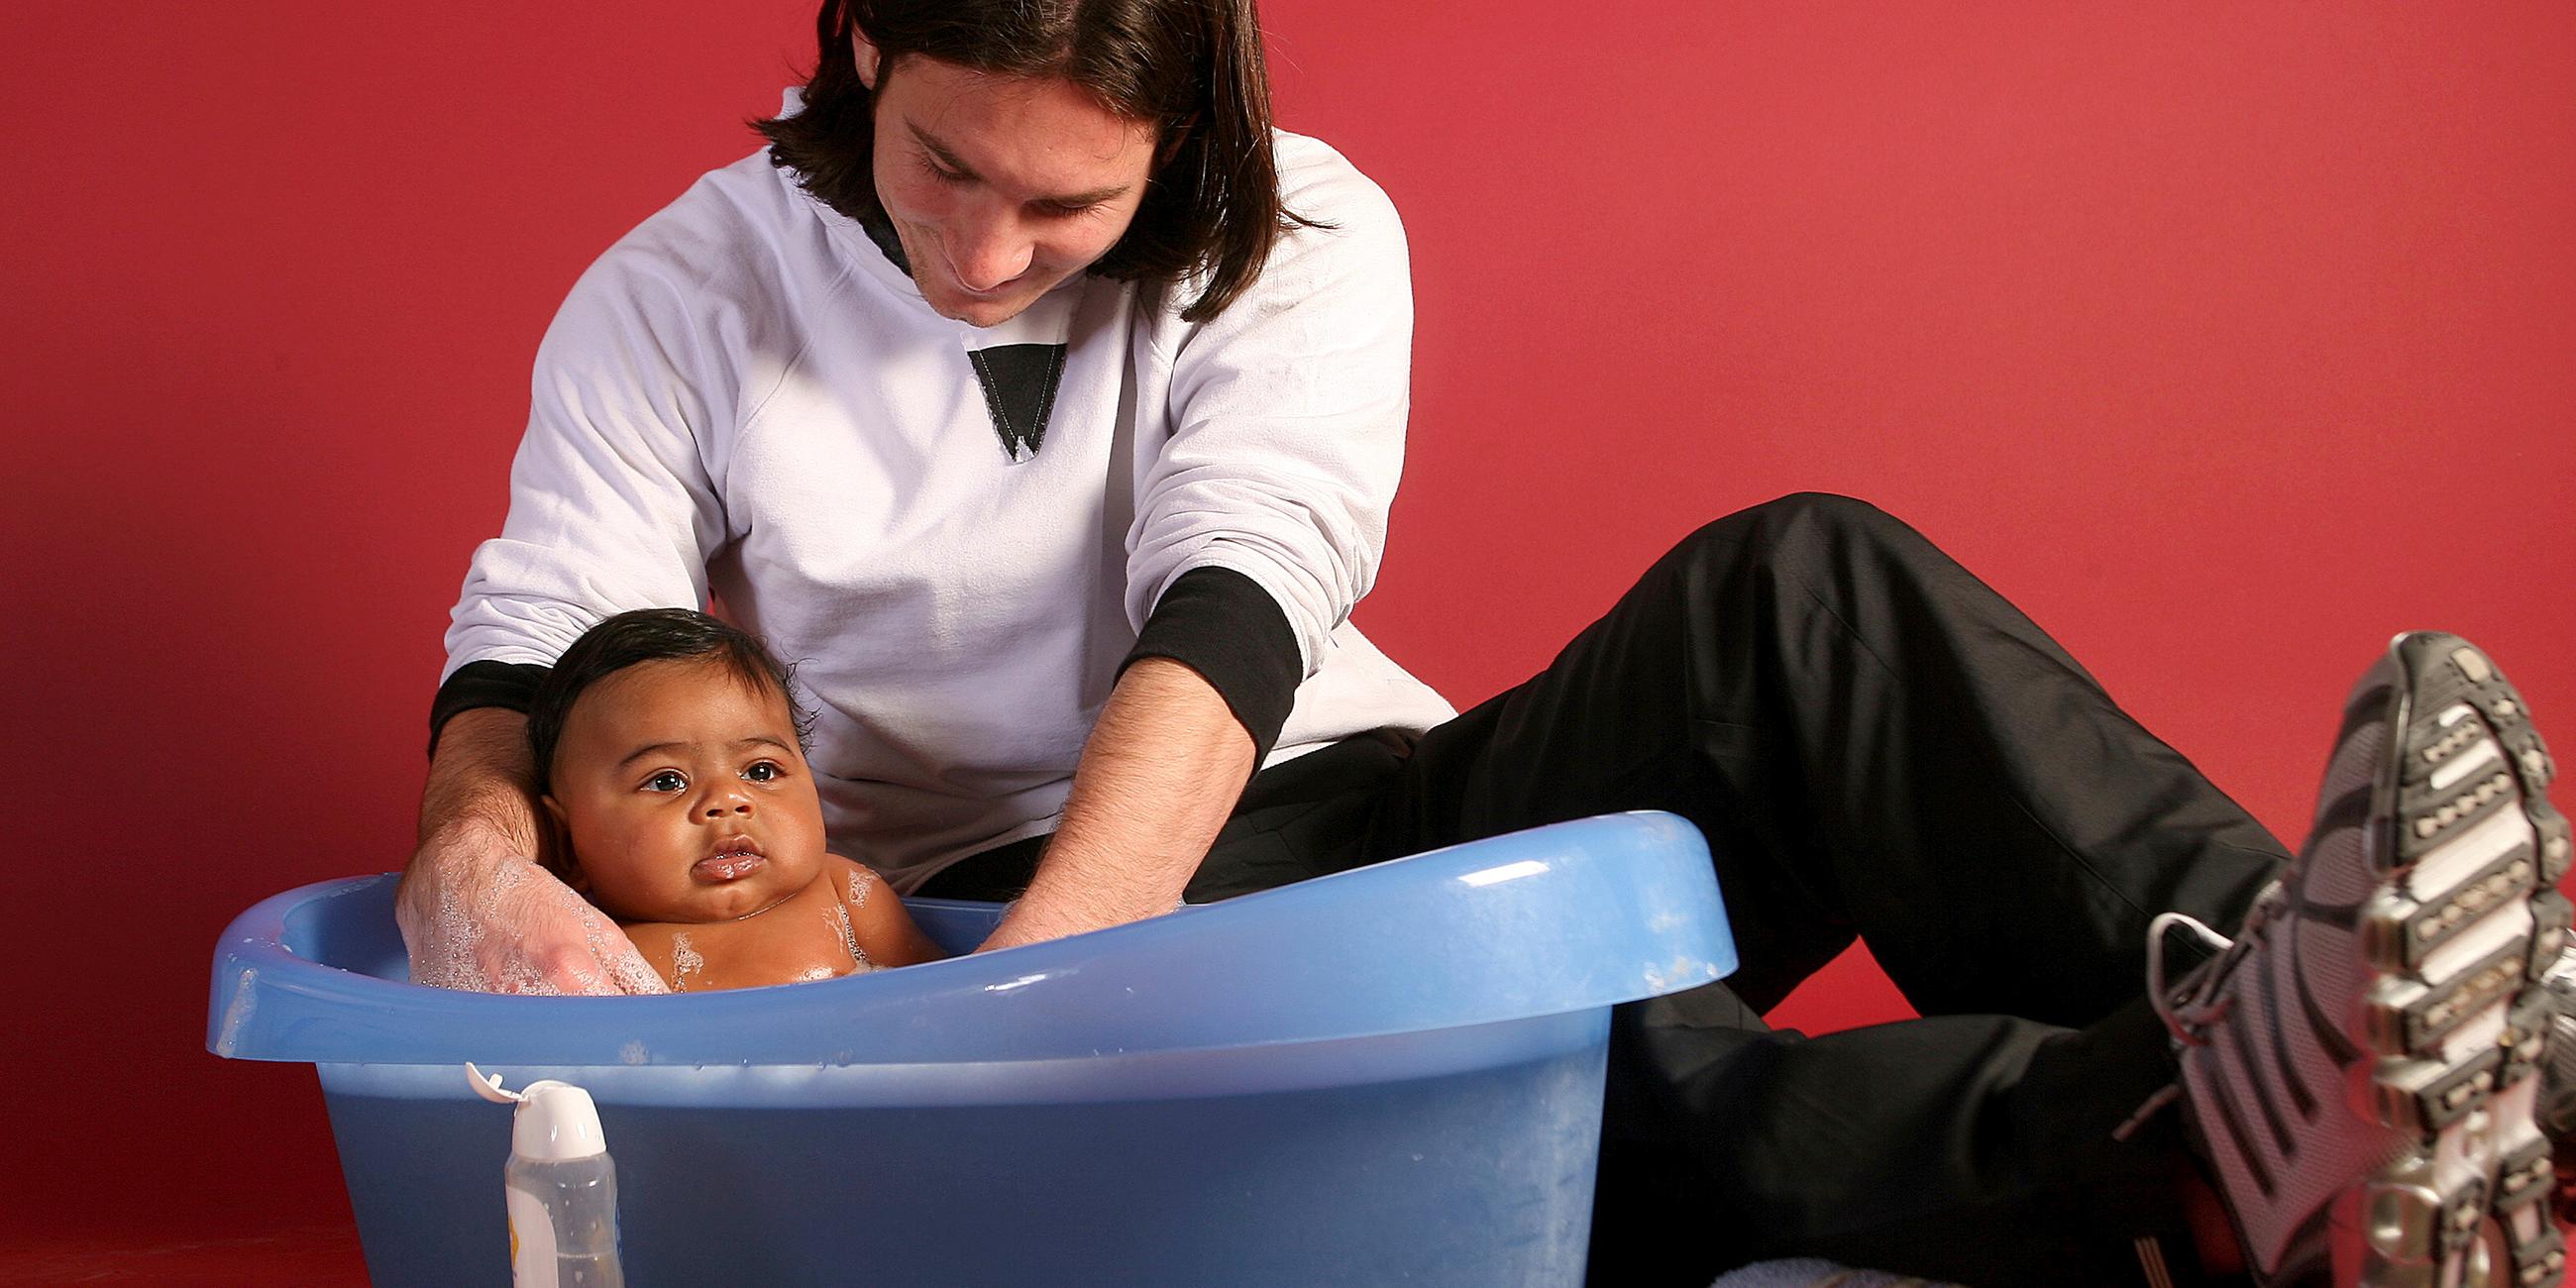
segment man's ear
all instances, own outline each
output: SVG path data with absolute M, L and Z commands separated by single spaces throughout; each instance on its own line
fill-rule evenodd
M 877 89 L 880 64 L 880 55 L 877 47 L 862 34 L 854 32 L 851 38 L 857 73 L 862 84 L 872 92 Z
M 1187 140 L 1191 131 L 1196 127 L 1197 119 L 1194 115 L 1183 122 L 1162 141 L 1158 148 L 1153 167 L 1157 172 L 1170 163 Z

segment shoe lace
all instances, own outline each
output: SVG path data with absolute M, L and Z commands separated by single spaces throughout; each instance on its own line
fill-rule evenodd
M 2234 1001 L 2223 989 L 2226 981 L 2259 938 L 2260 929 L 2276 914 L 2284 898 L 2281 886 L 2276 882 L 2266 886 L 2257 896 L 2238 935 L 2232 940 L 2189 914 L 2167 911 L 2150 919 L 2146 977 L 2149 1002 L 2175 1042 L 2183 1046 L 2205 1046 L 2209 1030 L 2223 1020 Z M 2166 977 L 2164 948 L 2168 935 L 2177 928 L 2186 929 L 2219 955 L 2196 968 L 2183 992 L 2174 991 Z M 2112 1140 L 2125 1141 L 2156 1112 L 2180 1099 L 2183 1090 L 2177 1082 L 2155 1092 L 2112 1132 Z
M 2238 963 L 2259 939 L 2261 929 L 2278 911 L 2284 895 L 2277 881 L 2259 892 L 2237 936 L 2231 939 L 2189 914 L 2170 911 L 2156 915 L 2149 924 L 2146 978 L 2149 1001 L 2175 1042 L 2188 1046 L 2205 1046 L 2209 1029 L 2224 1018 L 2233 1000 L 2223 989 Z M 2204 945 L 2220 954 L 2195 970 L 2181 992 L 2168 985 L 2164 947 L 2168 935 L 2176 928 L 2188 929 Z
M 2165 912 L 2152 919 L 2149 932 L 2150 946 L 2146 967 L 2148 997 L 2175 1042 L 2193 1046 L 2206 1044 L 2206 1029 L 2223 1019 L 2231 1000 L 2219 993 L 2228 962 L 2239 954 L 2236 943 L 2195 918 L 2179 912 Z M 2164 945 L 2168 934 L 2177 927 L 2190 929 L 2204 944 L 2222 954 L 2216 961 L 2196 971 L 2188 991 L 2177 993 L 2169 987 L 2166 977 Z

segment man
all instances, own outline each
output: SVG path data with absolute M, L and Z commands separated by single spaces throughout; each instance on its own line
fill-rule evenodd
M 523 694 L 566 641 L 615 610 L 716 601 L 801 668 L 833 842 L 911 892 L 1017 899 L 987 948 L 1027 943 L 1484 835 L 1613 809 L 1670 808 L 1709 834 L 1746 965 L 1734 980 L 1619 1014 L 1594 1246 L 1597 1279 L 1697 1278 L 1754 1254 L 1808 1252 L 1992 1284 L 2163 1274 L 2190 1259 L 2192 1195 L 2209 1196 L 2267 1278 L 2447 1282 L 2482 1255 L 2551 1283 L 2563 1253 L 2532 1184 L 2536 963 L 2556 951 L 2566 830 L 2540 793 L 2548 763 L 2502 676 L 2463 642 L 2411 637 L 2361 692 L 2318 836 L 2300 862 L 2126 715 L 2035 626 L 1907 528 L 1855 501 L 1799 496 L 1716 522 L 1682 543 L 1539 677 L 1461 716 L 1379 654 L 1346 620 L 1372 579 L 1400 461 L 1411 315 L 1402 233 L 1384 196 L 1327 147 L 1273 132 L 1249 0 L 832 4 L 821 11 L 819 68 L 760 154 L 713 174 L 610 251 L 577 285 L 544 345 L 505 532 L 478 551 L 450 633 L 421 838 L 401 904 L 419 979 L 471 987 L 516 979 L 571 992 L 653 987 L 615 928 L 528 863 L 542 843 L 527 798 Z M 1764 1031 L 1758 1016 L 1860 932 L 1927 1020 L 1805 1042 Z M 2181 924 L 2246 928 L 2213 964 L 2140 996 Z M 2380 1237 L 2322 1263 L 2331 1216 L 2359 1205 Z M 2386 919 L 2434 928 L 2421 951 L 2381 951 Z M 2188 1120 L 2144 1111 L 2174 1095 L 2178 1042 Z M 2453 765 L 2485 796 L 2435 802 Z M 1985 1221 L 2027 1238 L 1962 1240 Z M 2347 1082 L 2388 1103 L 2348 1109 Z

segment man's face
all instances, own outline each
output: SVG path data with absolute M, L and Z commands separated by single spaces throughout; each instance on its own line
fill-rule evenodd
M 601 909 L 624 921 L 699 923 L 735 919 L 765 910 L 803 889 L 821 873 L 825 842 L 818 797 L 783 695 L 766 686 L 753 686 L 712 660 L 649 661 L 612 674 L 580 694 L 568 716 L 554 756 L 549 811 L 567 830 L 580 877 Z
M 875 91 L 873 164 L 876 187 L 926 301 L 940 314 L 981 328 L 1016 316 L 1049 290 L 1099 259 L 1124 235 L 1140 204 L 1156 153 L 1153 125 L 1109 111 L 1068 81 L 997 78 L 922 56 L 879 66 L 872 47 L 861 42 L 857 49 L 862 78 Z

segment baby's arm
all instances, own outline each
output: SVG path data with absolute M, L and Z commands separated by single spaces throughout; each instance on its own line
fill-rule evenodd
M 892 888 L 873 869 L 834 854 L 828 857 L 836 867 L 835 884 L 843 898 L 853 935 L 869 962 L 880 967 L 902 966 L 943 959 L 950 955 L 919 929 Z

